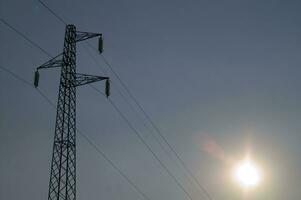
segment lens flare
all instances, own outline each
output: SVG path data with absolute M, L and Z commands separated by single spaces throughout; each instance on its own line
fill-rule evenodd
M 240 163 L 235 169 L 234 174 L 236 179 L 243 187 L 248 188 L 253 187 L 258 185 L 261 179 L 261 176 L 258 167 L 256 167 L 256 165 L 249 160 L 247 159 Z

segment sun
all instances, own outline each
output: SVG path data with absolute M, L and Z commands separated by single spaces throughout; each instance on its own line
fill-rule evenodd
M 238 164 L 234 171 L 234 176 L 237 182 L 239 182 L 241 186 L 245 187 L 243 188 L 248 188 L 257 186 L 260 182 L 262 177 L 261 176 L 259 168 L 250 160 L 249 159 L 245 159 L 244 161 Z

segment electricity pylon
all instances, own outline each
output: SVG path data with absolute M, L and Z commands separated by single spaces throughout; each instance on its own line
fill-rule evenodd
M 49 68 L 61 67 L 61 71 L 59 89 L 58 98 L 56 119 L 54 139 L 52 157 L 50 177 L 48 197 L 48 200 L 76 200 L 76 87 L 87 84 L 99 81 L 106 80 L 106 87 L 105 91 L 108 98 L 110 91 L 109 87 L 110 83 L 108 77 L 97 76 L 84 74 L 76 73 L 76 43 L 82 41 L 99 36 L 99 52 L 102 53 L 102 35 L 97 33 L 79 32 L 74 25 L 67 25 L 66 27 L 63 52 L 37 68 L 34 80 L 34 86 L 38 88 L 39 78 L 39 70 Z

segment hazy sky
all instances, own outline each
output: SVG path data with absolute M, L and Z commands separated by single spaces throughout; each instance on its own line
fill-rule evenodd
M 301 78 L 301 5 L 300 1 L 280 0 L 194 1 L 164 0 L 114 0 L 92 1 L 50 0 L 45 2 L 66 21 L 76 25 L 78 30 L 104 33 L 104 55 L 184 161 L 188 167 L 212 196 L 212 200 L 242 200 L 244 195 L 242 189 L 232 180 L 231 173 L 234 161 L 242 159 L 248 150 L 252 157 L 264 171 L 264 178 L 260 186 L 248 193 L 247 200 L 299 200 L 301 196 L 301 122 Z M 6 200 L 10 199 L 39 200 L 47 198 L 52 146 L 56 111 L 32 88 L 0 70 L 0 199 Z M 185 194 L 168 175 L 104 97 L 85 86 L 77 89 L 77 127 L 94 142 L 151 200 L 187 200 Z M 77 199 L 139 200 L 143 198 L 85 140 L 78 134 L 77 147 Z M 158 144 L 150 132 L 151 126 L 147 124 L 148 129 L 142 125 L 147 122 L 97 53 L 83 43 L 77 45 L 77 72 L 112 76 L 112 99 L 142 135 L 155 152 L 191 195 L 194 200 L 206 199 L 180 166 Z M 62 52 L 65 25 L 59 21 L 36 0 L 0 0 L 0 16 L 53 55 Z M 1 23 L 0 64 L 31 82 L 36 67 L 47 61 L 49 57 Z M 41 71 L 40 88 L 55 104 L 57 99 L 59 72 L 58 68 Z M 139 114 L 134 113 L 116 91 L 116 87 L 120 89 Z M 214 144 L 215 152 L 206 151 L 207 144 Z M 102 71 L 88 54 L 93 56 L 106 71 Z M 96 83 L 96 87 L 103 90 L 103 83 Z M 97 39 L 89 41 L 96 47 Z

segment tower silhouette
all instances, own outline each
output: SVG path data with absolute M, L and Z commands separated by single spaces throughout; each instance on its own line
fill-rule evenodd
M 75 25 L 67 25 L 65 30 L 64 47 L 63 52 L 37 68 L 34 79 L 34 86 L 38 88 L 39 82 L 39 70 L 49 68 L 61 67 L 61 71 L 58 97 L 56 118 L 54 138 L 50 176 L 48 198 L 48 200 L 76 200 L 76 87 L 79 86 L 95 82 L 105 80 L 106 82 L 105 87 L 106 85 L 105 93 L 108 98 L 110 91 L 109 77 L 90 75 L 78 73 L 76 71 L 76 43 L 82 41 L 99 36 L 99 52 L 102 53 L 102 35 L 98 33 L 81 32 L 76 30 Z

